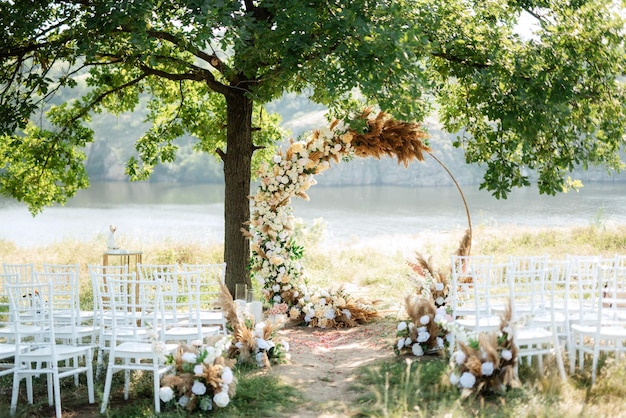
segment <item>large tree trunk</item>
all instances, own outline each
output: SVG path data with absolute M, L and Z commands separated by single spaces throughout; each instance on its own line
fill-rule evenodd
M 251 285 L 250 273 L 247 268 L 250 257 L 250 244 L 248 239 L 244 237 L 240 230 L 250 218 L 250 203 L 248 197 L 250 193 L 251 171 L 251 161 L 254 150 L 252 139 L 252 101 L 247 98 L 242 91 L 235 91 L 226 95 L 227 113 L 227 149 L 224 158 L 225 197 L 224 214 L 225 223 L 224 252 L 224 260 L 227 264 L 225 281 L 230 293 L 235 296 L 235 283 L 246 283 L 250 289 Z

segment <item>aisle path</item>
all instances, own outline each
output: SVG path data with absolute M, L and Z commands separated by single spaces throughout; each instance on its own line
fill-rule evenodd
M 293 385 L 304 394 L 306 402 L 300 409 L 288 417 L 323 418 L 347 417 L 357 411 L 351 410 L 351 403 L 360 395 L 350 388 L 360 367 L 396 357 L 392 346 L 395 332 L 394 321 L 382 319 L 355 328 L 323 330 L 296 326 L 290 326 L 280 331 L 281 335 L 288 339 L 290 346 L 291 360 L 288 364 L 273 366 L 271 372 L 279 376 L 287 384 Z

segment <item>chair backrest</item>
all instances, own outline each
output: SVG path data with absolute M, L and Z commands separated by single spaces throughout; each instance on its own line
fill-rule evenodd
M 161 273 L 171 273 L 179 271 L 180 267 L 176 264 L 146 264 L 138 263 L 137 268 L 139 279 L 144 280 L 150 280 L 156 277 Z
M 190 277 L 193 273 L 178 271 L 176 272 L 170 271 L 166 272 L 155 273 L 153 280 L 159 280 L 161 283 L 162 310 L 164 314 L 163 321 L 166 326 L 179 324 L 184 321 L 189 321 L 192 315 L 196 318 L 199 307 L 198 303 L 199 299 L 198 295 L 194 294 Z
M 114 276 L 128 273 L 128 265 L 122 265 L 107 266 L 101 265 L 93 265 L 89 264 L 88 269 L 92 288 L 93 300 L 93 306 L 94 312 L 102 313 L 103 308 L 101 304 L 103 300 L 108 301 L 108 291 L 106 287 L 106 278 L 109 276 Z M 108 303 L 106 308 L 108 311 Z M 99 318 L 97 314 L 95 318 Z
M 191 281 L 191 286 L 194 287 L 198 297 L 198 302 L 200 310 L 209 310 L 217 308 L 217 303 L 221 290 L 221 285 L 225 280 L 226 263 L 218 263 L 214 264 L 182 264 L 182 270 L 193 274 L 188 276 Z
M 18 284 L 18 278 L 17 274 L 0 274 L 0 328 L 4 327 L 9 326 L 13 323 L 10 316 L 10 306 L 9 297 L 8 286 Z
M 7 285 L 8 289 L 13 329 L 16 344 L 30 344 L 35 343 L 39 346 L 50 346 L 54 356 L 55 352 L 54 323 L 51 306 L 53 302 L 52 284 L 18 283 Z
M 135 272 L 112 276 L 107 278 L 107 287 L 113 325 L 112 330 L 112 339 L 116 342 L 145 340 L 150 338 L 150 331 L 163 334 L 163 316 L 161 290 L 161 280 L 143 280 L 136 278 Z
M 568 284 L 565 290 L 569 293 L 566 296 L 570 303 L 569 310 L 573 309 L 582 312 L 596 311 L 596 293 L 600 269 L 610 261 L 598 256 L 581 256 L 567 255 L 568 262 L 567 277 Z M 611 265 L 614 260 L 610 260 Z
M 532 326 L 533 318 L 546 312 L 552 303 L 552 286 L 548 280 L 549 270 L 546 268 L 541 268 L 539 264 L 520 264 L 508 266 L 506 273 L 507 279 L 510 287 L 510 296 L 513 321 L 521 321 L 528 325 Z
M 546 254 L 542 255 L 525 255 L 509 256 L 508 262 L 512 268 L 519 269 L 524 269 L 535 270 L 548 268 L 549 260 L 549 256 Z
M 80 275 L 80 266 L 78 263 L 74 264 L 62 264 L 48 263 L 44 263 L 42 266 L 44 273 L 72 273 L 79 277 Z
M 34 277 L 35 269 L 34 263 L 23 263 L 17 264 L 3 263 L 3 269 L 5 274 L 16 274 L 19 282 L 28 283 L 32 281 Z
M 509 289 L 505 274 L 506 270 L 506 264 L 494 263 L 492 256 L 460 256 L 452 255 L 452 302 L 453 318 L 468 315 L 482 316 L 488 313 L 497 305 L 505 304 L 509 294 Z
M 75 271 L 67 268 L 64 272 L 61 269 L 56 272 L 39 272 L 35 273 L 35 278 L 37 283 L 51 284 L 54 297 L 51 308 L 57 322 L 62 322 L 75 327 L 80 324 L 80 308 L 79 281 L 78 276 Z
M 613 264 L 607 267 L 606 264 L 600 267 L 598 274 L 598 308 L 600 321 L 604 320 L 606 325 L 618 325 L 622 327 L 626 327 L 626 265 L 617 256 L 614 260 Z

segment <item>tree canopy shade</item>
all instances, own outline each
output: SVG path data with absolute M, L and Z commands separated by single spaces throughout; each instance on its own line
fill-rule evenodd
M 34 214 L 56 201 L 61 203 L 89 184 L 84 168 L 84 149 L 94 138 L 86 123 L 93 112 L 133 112 L 142 98 L 147 98 L 149 130 L 136 140 L 137 155 L 129 160 L 126 170 L 132 179 L 146 179 L 155 165 L 176 158 L 176 139 L 185 133 L 196 137 L 198 150 L 217 154 L 223 160 L 225 180 L 225 260 L 227 264 L 227 283 L 231 291 L 236 282 L 248 282 L 249 244 L 239 230 L 250 217 L 249 200 L 253 155 L 271 151 L 271 144 L 281 138 L 277 118 L 262 111 L 262 106 L 289 91 L 304 94 L 329 108 L 331 115 L 350 122 L 349 113 L 371 104 L 401 120 L 420 121 L 436 110 L 448 131 L 461 132 L 454 145 L 465 150 L 467 162 L 487 165 L 483 186 L 502 198 L 514 187 L 530 185 L 530 172 L 536 173 L 540 192 L 554 194 L 568 185 L 568 172 L 578 165 L 597 164 L 618 170 L 626 120 L 624 89 L 620 78 L 624 72 L 622 3 L 606 0 L 447 0 L 110 0 L 42 0 L 24 1 L 0 0 L 0 126 L 0 193 L 27 203 Z M 54 104 L 54 93 L 80 85 L 89 92 L 76 100 Z M 536 29 L 530 37 L 522 37 L 515 31 L 522 12 L 534 19 Z

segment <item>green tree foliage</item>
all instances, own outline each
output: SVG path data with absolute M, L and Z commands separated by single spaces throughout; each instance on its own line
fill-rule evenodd
M 93 132 L 83 126 L 95 112 L 134 112 L 145 97 L 147 130 L 136 141 L 136 154 L 127 162 L 127 173 L 134 179 L 147 179 L 158 164 L 172 162 L 179 151 L 178 139 L 188 134 L 195 138 L 195 150 L 217 154 L 223 162 L 225 185 L 225 256 L 228 287 L 250 280 L 245 268 L 250 246 L 239 230 L 249 218 L 248 198 L 254 154 L 268 153 L 281 136 L 276 119 L 261 107 L 289 92 L 308 95 L 312 101 L 328 107 L 331 116 L 341 118 L 366 105 L 374 105 L 399 119 L 421 121 L 436 109 L 448 131 L 461 133 L 454 145 L 464 148 L 467 162 L 486 165 L 483 187 L 504 198 L 513 187 L 529 185 L 528 169 L 538 172 L 538 188 L 545 193 L 555 193 L 568 185 L 568 174 L 576 165 L 601 164 L 614 169 L 622 165 L 617 155 L 622 145 L 625 119 L 623 86 L 619 80 L 624 68 L 622 7 L 610 0 L 489 1 L 485 0 L 184 0 L 83 0 L 27 1 L 0 0 L 0 24 L 4 35 L 0 40 L 0 192 L 26 202 L 34 214 L 53 202 L 62 202 L 89 183 L 84 167 L 85 146 L 93 141 Z M 514 30 L 522 12 L 533 16 L 537 31 L 527 40 Z M 54 96 L 77 86 L 86 90 L 80 99 L 64 101 L 50 107 Z

